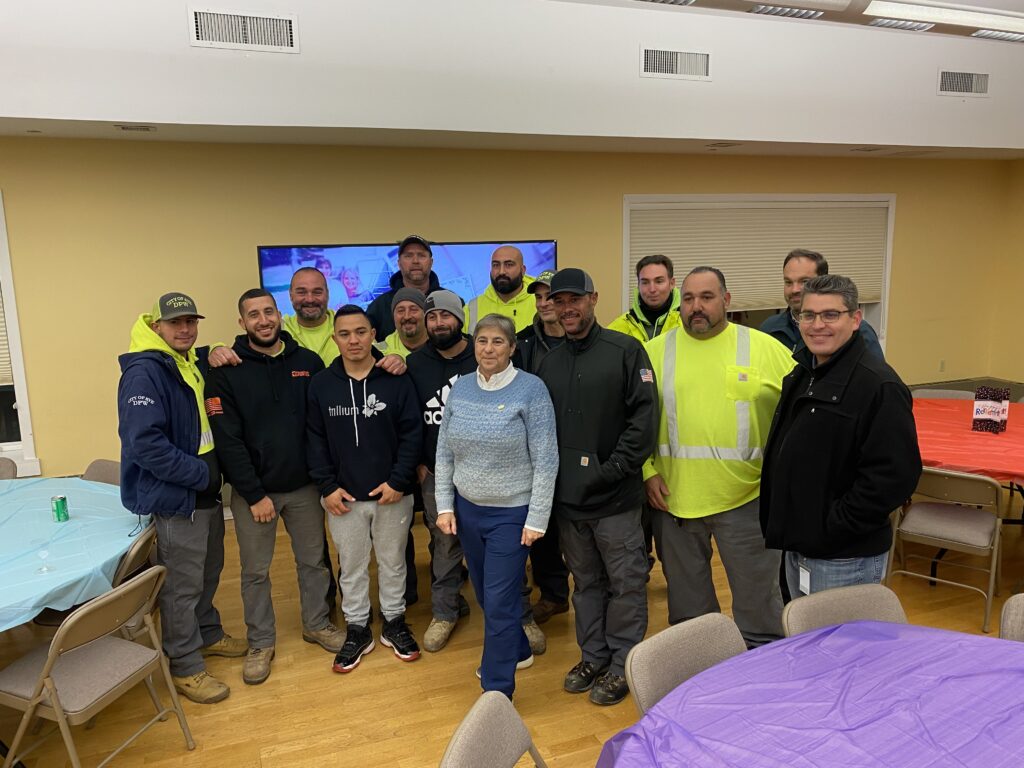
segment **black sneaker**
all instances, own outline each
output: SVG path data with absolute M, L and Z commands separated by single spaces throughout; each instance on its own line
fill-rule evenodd
M 381 642 L 386 646 L 392 648 L 396 657 L 403 661 L 414 661 L 420 657 L 420 649 L 408 625 L 406 625 L 404 614 L 390 620 L 385 620 L 380 637 Z
M 346 673 L 352 671 L 360 662 L 363 655 L 373 650 L 374 644 L 372 634 L 367 626 L 349 625 L 347 629 L 346 639 L 341 649 L 336 656 L 332 669 L 338 673 Z
M 622 701 L 629 692 L 628 684 L 624 677 L 609 672 L 599 677 L 594 684 L 589 696 L 590 701 L 599 705 L 613 705 Z
M 568 672 L 565 678 L 564 684 L 564 688 L 567 692 L 574 693 L 582 693 L 591 689 L 594 685 L 598 677 L 604 675 L 608 667 L 606 666 L 600 668 L 596 667 L 593 663 L 585 661 L 581 661 Z

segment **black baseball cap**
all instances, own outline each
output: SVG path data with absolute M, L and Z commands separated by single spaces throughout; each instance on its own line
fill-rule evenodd
M 398 250 L 399 256 L 410 244 L 417 244 L 426 249 L 428 253 L 432 256 L 432 251 L 430 243 L 425 239 L 417 235 L 409 235 L 401 241 Z
M 558 271 L 550 281 L 550 296 L 564 292 L 572 293 L 577 295 L 595 294 L 595 288 L 591 277 L 584 270 L 576 268 L 566 268 Z

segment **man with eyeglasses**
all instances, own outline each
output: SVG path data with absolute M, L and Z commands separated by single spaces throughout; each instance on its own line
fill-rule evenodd
M 725 568 L 732 594 L 732 614 L 748 647 L 754 647 L 780 638 L 782 603 L 778 581 L 780 555 L 766 548 L 758 520 L 762 451 L 784 378 L 793 365 L 786 348 L 766 334 L 728 321 L 730 298 L 722 272 L 710 266 L 698 266 L 683 279 L 681 290 L 681 326 L 664 332 L 646 344 L 661 402 L 657 447 L 643 469 L 648 502 L 653 510 L 653 531 L 668 588 L 668 623 L 673 624 L 720 610 L 712 577 L 712 537 Z
M 797 323 L 792 314 L 800 309 L 803 287 L 809 280 L 829 273 L 829 264 L 822 254 L 815 251 L 804 249 L 794 249 L 785 257 L 783 265 L 784 295 L 787 306 L 783 311 L 766 319 L 760 327 L 761 331 L 774 337 L 794 353 L 805 346 Z M 866 321 L 862 319 L 859 332 L 871 353 L 884 361 L 884 356 L 876 332 Z
M 870 353 L 861 331 L 863 324 L 855 282 L 838 274 L 815 277 L 802 286 L 801 306 L 796 314 L 804 346 L 793 355 L 798 364 L 786 378 L 767 442 L 762 475 L 760 517 L 767 547 L 785 550 L 786 578 L 793 597 L 853 584 L 879 583 L 884 575 L 892 537 L 889 515 L 912 495 L 922 469 L 910 392 L 890 365 Z

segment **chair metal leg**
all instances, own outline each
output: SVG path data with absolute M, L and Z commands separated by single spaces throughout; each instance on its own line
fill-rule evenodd
M 144 683 L 151 699 L 158 714 L 161 714 L 160 721 L 162 722 L 166 721 L 168 717 L 168 713 L 165 711 L 159 698 L 152 679 L 152 674 L 144 679 Z
M 51 679 L 47 679 L 44 683 L 47 689 L 50 701 L 56 717 L 57 723 L 66 747 L 72 768 L 81 768 L 81 764 L 78 757 L 71 733 L 70 728 L 58 697 L 56 689 Z
M 528 751 L 535 764 L 536 768 L 547 768 L 547 765 L 539 753 L 535 745 L 531 743 Z
M 32 722 L 37 703 L 33 703 L 24 713 L 14 738 L 7 750 L 6 757 L 3 764 L 3 768 L 13 768 L 17 755 L 17 751 L 28 729 L 29 724 Z
M 163 672 L 164 680 L 169 692 L 173 708 L 179 721 L 180 726 L 185 737 L 187 748 L 191 750 L 195 749 L 195 743 L 186 719 L 180 698 L 174 686 L 172 678 L 170 674 L 166 656 L 161 656 L 161 667 Z
M 1000 531 L 997 523 L 995 538 L 990 566 L 990 570 L 989 587 L 986 593 L 986 601 L 983 628 L 984 633 L 990 633 L 990 619 L 993 596 L 996 590 L 998 567 L 1000 543 L 1001 543 Z

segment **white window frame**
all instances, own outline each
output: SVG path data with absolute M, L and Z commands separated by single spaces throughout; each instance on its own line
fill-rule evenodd
M 630 290 L 630 215 L 633 209 L 649 209 L 655 207 L 669 207 L 680 204 L 709 204 L 719 206 L 731 204 L 766 203 L 786 202 L 811 206 L 821 203 L 849 202 L 856 203 L 884 203 L 887 208 L 887 226 L 884 259 L 881 302 L 862 304 L 864 317 L 876 331 L 883 351 L 886 345 L 893 241 L 896 204 L 896 194 L 756 194 L 652 195 L 636 194 L 623 196 L 622 287 L 622 311 L 627 312 L 632 305 L 632 296 Z M 780 295 L 782 290 L 781 262 L 785 255 L 780 253 L 779 288 Z
M 3 298 L 3 309 L 6 325 L 21 437 L 19 442 L 0 443 L 0 456 L 12 459 L 17 463 L 20 477 L 37 476 L 41 474 L 40 462 L 36 452 L 30 410 L 16 299 L 2 192 L 0 192 L 0 292 Z

